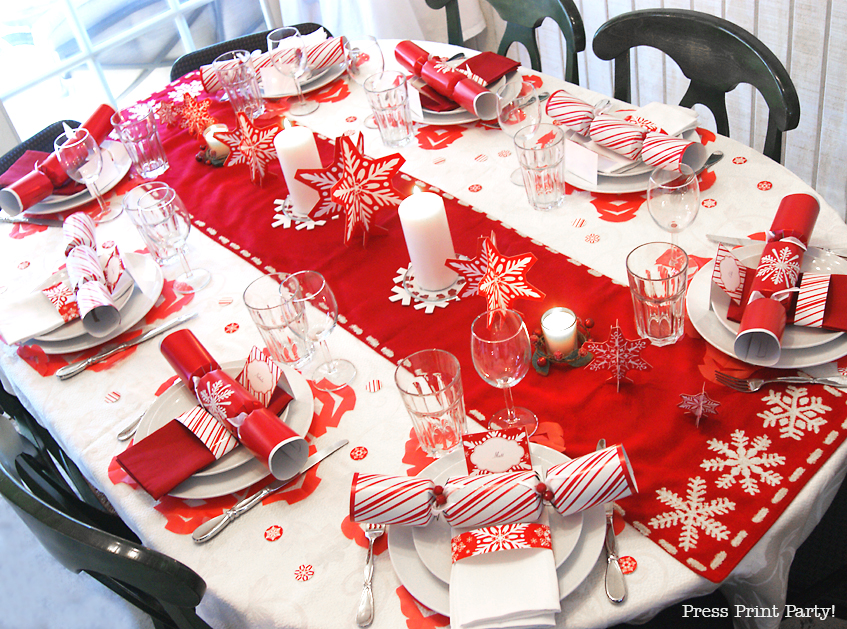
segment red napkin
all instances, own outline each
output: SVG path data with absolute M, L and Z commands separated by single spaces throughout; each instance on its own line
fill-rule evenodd
M 116 457 L 117 461 L 131 477 L 139 483 L 153 498 L 157 500 L 195 473 L 215 461 L 215 457 L 199 438 L 180 422 L 174 419 L 142 440 L 132 445 Z
M 13 184 L 22 178 L 35 170 L 37 164 L 42 163 L 51 155 L 49 153 L 38 151 L 28 150 L 11 165 L 0 177 L 0 188 Z M 53 189 L 53 194 L 64 196 L 74 194 L 85 189 L 85 185 L 69 179 L 69 180 L 62 185 Z

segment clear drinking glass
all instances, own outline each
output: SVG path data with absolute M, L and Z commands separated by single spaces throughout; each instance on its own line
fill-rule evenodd
M 565 137 L 561 127 L 547 123 L 540 123 L 536 128 L 524 127 L 518 130 L 514 137 L 514 143 L 520 166 L 525 190 L 530 204 L 535 210 L 548 211 L 561 206 L 565 199 Z
M 312 374 L 312 378 L 317 388 L 326 391 L 333 391 L 348 385 L 356 375 L 356 368 L 351 362 L 344 359 L 333 359 L 326 344 L 326 339 L 336 326 L 338 317 L 338 308 L 335 296 L 324 277 L 319 272 L 306 270 L 297 272 L 286 277 L 280 285 L 280 296 L 283 308 L 283 318 L 297 336 L 304 340 L 320 344 L 325 360 L 317 366 Z
M 649 340 L 653 345 L 662 346 L 675 343 L 684 334 L 685 310 L 685 294 L 688 283 L 688 255 L 676 245 L 660 242 L 642 244 L 629 252 L 626 261 L 627 273 L 634 310 L 635 322 L 639 336 Z
M 160 266 L 167 264 L 175 260 L 179 252 L 175 248 L 166 249 L 150 237 L 138 212 L 138 203 L 143 196 L 151 190 L 170 187 L 165 183 L 160 181 L 151 181 L 137 185 L 124 195 L 122 203 L 123 210 L 136 228 L 140 236 L 147 247 L 148 251 Z
M 506 407 L 493 415 L 489 422 L 488 429 L 506 428 L 513 426 L 524 426 L 530 436 L 534 433 L 538 424 L 537 416 L 528 409 L 514 406 L 511 388 L 525 377 L 531 364 L 532 349 L 530 339 L 525 325 L 519 313 L 506 309 L 486 311 L 473 321 L 471 331 L 471 351 L 474 367 L 483 380 L 492 386 L 503 389 Z
M 250 53 L 244 50 L 232 50 L 219 55 L 213 62 L 213 67 L 217 77 L 225 90 L 235 113 L 244 112 L 249 118 L 254 119 L 262 115 L 265 110 L 265 106 L 258 83 L 258 77 Z
M 693 222 L 697 215 L 700 203 L 699 196 L 699 182 L 696 175 L 691 167 L 685 164 L 680 164 L 680 172 L 657 168 L 652 172 L 649 180 L 647 192 L 647 204 L 649 213 L 655 222 L 664 230 L 671 234 L 671 242 L 675 245 L 679 244 L 679 233 Z
M 359 85 L 363 85 L 366 79 L 375 74 L 382 72 L 385 66 L 384 56 L 377 40 L 374 36 L 365 36 L 358 39 L 345 38 L 344 46 L 348 76 Z M 372 113 L 365 118 L 364 125 L 369 128 L 376 130 L 377 126 Z
M 103 157 L 97 143 L 87 129 L 81 127 L 76 129 L 67 129 L 54 140 L 54 147 L 58 160 L 68 176 L 76 182 L 84 184 L 97 200 L 101 211 L 100 221 L 112 220 L 120 214 L 121 208 L 114 212 L 110 212 L 101 193 L 95 184 L 103 168 Z
M 497 118 L 500 128 L 513 138 L 519 130 L 525 127 L 530 127 L 533 134 L 540 123 L 542 115 L 541 103 L 535 87 L 531 82 L 519 78 L 506 82 L 506 83 L 497 90 Z M 515 185 L 523 186 L 524 182 L 520 167 L 511 173 L 510 180 Z
M 174 190 L 168 186 L 150 190 L 140 197 L 137 205 L 139 218 L 148 236 L 165 250 L 176 250 L 185 272 L 174 280 L 173 290 L 179 294 L 193 294 L 203 289 L 210 283 L 211 273 L 204 269 L 191 269 L 185 254 L 185 247 L 191 224 L 186 208 Z
M 315 101 L 308 101 L 304 98 L 300 83 L 301 79 L 308 74 L 308 67 L 306 51 L 303 45 L 299 30 L 294 27 L 283 27 L 271 31 L 267 37 L 268 48 L 274 67 L 285 76 L 292 78 L 297 90 L 297 100 L 290 103 L 289 112 L 293 115 L 306 115 L 314 112 L 320 105 Z
M 363 85 L 384 145 L 393 148 L 399 148 L 411 142 L 413 137 L 413 122 L 410 108 L 407 78 L 404 73 L 393 71 L 383 71 L 368 77 Z

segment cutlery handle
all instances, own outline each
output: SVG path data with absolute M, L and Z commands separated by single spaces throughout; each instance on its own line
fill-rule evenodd
M 610 554 L 607 563 L 605 578 L 605 588 L 607 596 L 613 602 L 621 602 L 625 599 L 627 591 L 623 573 L 617 557 Z
M 357 624 L 361 627 L 367 627 L 372 623 L 374 616 L 374 604 L 372 588 L 372 580 L 374 569 L 373 556 L 374 538 L 369 538 L 368 552 L 364 569 L 364 582 L 362 594 L 357 614 Z
M 192 534 L 193 541 L 197 543 L 203 543 L 208 541 L 216 536 L 227 527 L 230 523 L 236 519 L 237 515 L 233 515 L 234 511 L 228 510 L 221 514 L 200 525 Z
M 847 387 L 847 383 L 832 380 L 825 378 L 811 378 L 800 376 L 788 376 L 784 377 L 780 377 L 773 380 L 773 382 L 795 383 L 802 384 L 819 384 L 843 388 Z

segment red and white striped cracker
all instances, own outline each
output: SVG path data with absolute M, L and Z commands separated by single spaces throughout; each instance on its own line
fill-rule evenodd
M 341 37 L 333 37 L 308 48 L 306 52 L 308 66 L 313 71 L 318 70 L 343 61 L 345 56 Z M 200 78 L 204 88 L 210 94 L 216 92 L 222 87 L 212 65 L 201 66 L 200 73 Z M 262 68 L 273 66 L 270 53 L 266 52 L 252 57 L 254 67 L 258 75 L 261 75 Z M 286 56 L 293 58 L 294 50 L 284 53 Z
M 546 487 L 554 493 L 553 505 L 561 515 L 566 516 L 602 504 L 626 497 L 638 491 L 634 476 L 623 446 L 618 444 L 553 467 L 548 470 L 545 481 Z
M 793 323 L 800 326 L 820 328 L 823 326 L 826 303 L 829 290 L 831 275 L 827 274 L 819 274 L 807 273 L 802 276 L 796 304 Z
M 89 215 L 82 212 L 76 212 L 64 220 L 63 225 L 63 236 L 66 244 L 65 255 L 67 256 L 74 247 L 81 245 L 85 245 L 96 250 L 96 238 L 95 231 L 96 229 L 94 221 Z
M 213 455 L 217 459 L 226 454 L 238 445 L 237 439 L 213 416 L 198 405 L 175 418 L 190 430 L 203 442 Z
M 73 248 L 68 255 L 66 265 L 71 286 L 77 289 L 83 284 L 87 282 L 97 282 L 103 284 L 105 289 L 106 283 L 105 277 L 98 254 L 94 249 L 86 245 L 80 245 Z
M 95 281 L 89 281 L 80 285 L 77 289 L 76 297 L 79 314 L 82 320 L 83 326 L 87 333 L 97 338 L 101 338 L 110 334 L 120 325 L 121 315 L 105 285 Z
M 662 133 L 654 132 L 648 132 L 644 138 L 641 153 L 641 158 L 644 163 L 655 167 L 659 167 L 669 170 L 680 172 L 680 164 L 686 164 L 696 171 L 705 162 L 705 148 L 702 144 Z
M 536 489 L 540 479 L 534 471 L 525 470 L 500 474 L 488 474 L 451 478 L 445 488 L 447 500 L 443 513 L 448 523 L 455 527 L 479 527 L 518 522 L 535 521 L 540 517 L 543 507 L 542 497 Z
M 434 483 L 428 479 L 355 473 L 352 481 L 350 501 L 350 519 L 355 522 L 409 525 L 427 525 L 434 516 L 432 508 L 435 502 Z
M 608 114 L 599 114 L 591 123 L 589 130 L 591 139 L 598 144 L 630 159 L 635 160 L 640 156 L 646 131 L 641 127 Z
M 594 118 L 594 107 L 563 90 L 558 90 L 549 97 L 546 107 L 546 111 L 549 116 L 576 132 L 584 136 L 589 136 L 589 129 Z

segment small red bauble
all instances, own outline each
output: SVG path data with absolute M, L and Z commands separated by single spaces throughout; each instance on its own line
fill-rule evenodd
M 445 504 L 447 500 L 446 496 L 442 494 L 437 494 L 435 500 L 436 504 L 440 506 Z
M 443 487 L 439 485 L 437 485 L 433 488 L 433 492 L 436 496 L 444 494 L 443 493 Z
M 563 352 L 559 351 L 555 351 L 557 352 L 554 352 L 554 357 L 557 361 L 561 361 L 564 357 L 564 356 Z
M 593 328 L 595 323 L 593 319 L 589 318 L 584 319 L 584 324 L 587 329 Z
M 547 492 L 547 487 L 545 483 L 541 482 L 539 482 L 536 486 L 536 491 L 541 494 L 543 494 L 546 490 Z
M 543 497 L 544 500 L 551 501 L 554 499 L 554 495 L 553 491 L 549 490 L 548 490 L 544 492 Z
M 543 367 L 547 364 L 547 360 L 545 356 L 540 356 L 537 360 L 537 364 L 542 367 Z

